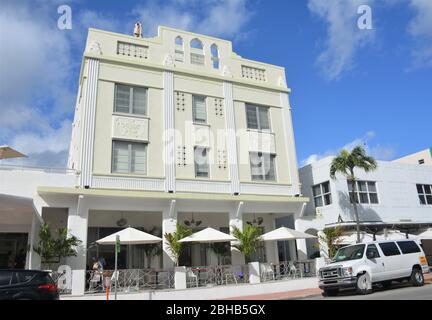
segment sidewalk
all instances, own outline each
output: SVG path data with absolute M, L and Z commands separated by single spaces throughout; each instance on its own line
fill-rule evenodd
M 235 297 L 224 299 L 225 300 L 279 300 L 283 299 L 302 298 L 309 296 L 322 294 L 321 293 L 321 289 L 317 288 L 310 288 L 308 289 L 298 290 L 282 292 L 273 293 L 256 295 L 247 296 Z

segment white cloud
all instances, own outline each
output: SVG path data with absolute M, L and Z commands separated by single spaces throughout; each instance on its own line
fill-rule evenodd
M 408 27 L 409 34 L 418 40 L 417 46 L 412 53 L 414 58 L 413 67 L 432 67 L 432 1 L 428 0 L 410 0 L 410 6 L 415 11 L 415 15 Z
M 133 13 L 141 22 L 143 27 L 143 33 L 146 35 L 155 35 L 158 25 L 163 25 L 188 30 L 194 32 L 217 36 L 232 37 L 238 39 L 243 35 L 243 28 L 249 21 L 253 13 L 248 7 L 246 0 L 203 0 L 199 1 L 195 0 L 190 1 L 178 0 L 172 0 L 167 2 L 151 1 L 146 3 L 145 6 L 138 6 L 134 8 Z
M 376 133 L 373 131 L 369 131 L 363 136 L 355 139 L 349 142 L 343 146 L 339 148 L 335 149 L 329 149 L 322 153 L 309 155 L 306 159 L 304 159 L 300 162 L 302 167 L 303 166 L 307 165 L 329 156 L 334 156 L 338 154 L 341 150 L 345 149 L 351 151 L 354 147 L 359 146 L 364 147 L 368 154 L 379 160 L 389 160 L 395 157 L 395 151 L 394 147 L 390 146 L 384 146 L 377 144 L 369 143 L 376 137 Z
M 369 4 L 374 0 L 334 0 L 330 1 L 326 0 L 309 0 L 308 7 L 311 12 L 324 20 L 327 26 L 327 38 L 325 42 L 325 50 L 317 57 L 317 62 L 324 76 L 329 80 L 337 80 L 347 71 L 353 68 L 356 51 L 361 48 L 373 40 L 374 34 L 373 30 L 360 30 L 357 26 L 357 19 L 361 16 L 357 14 L 357 10 L 360 5 Z

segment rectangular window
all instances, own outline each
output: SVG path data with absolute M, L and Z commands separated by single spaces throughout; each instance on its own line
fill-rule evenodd
M 120 84 L 116 84 L 115 89 L 115 112 L 143 115 L 147 115 L 147 88 L 129 86 Z
M 269 113 L 269 108 L 267 107 L 248 104 L 246 104 L 247 127 L 249 129 L 266 130 L 270 130 Z
M 195 172 L 195 176 L 198 177 L 209 177 L 209 173 L 208 154 L 208 149 L 203 147 L 195 147 L 194 152 Z
M 191 64 L 200 65 L 204 65 L 204 55 L 202 54 L 196 53 L 192 53 L 190 54 Z
M 313 186 L 312 188 L 314 199 L 315 207 L 319 207 L 329 205 L 332 203 L 331 193 L 330 188 L 329 181 Z
M 394 242 L 389 242 L 387 243 L 379 243 L 379 245 L 385 256 L 391 256 L 400 255 L 400 252 L 398 248 Z
M 368 244 L 367 251 L 367 257 L 371 257 L 378 258 L 380 257 L 380 255 L 377 248 L 375 244 L 370 244 L 369 246 Z
M 205 123 L 207 122 L 206 115 L 206 97 L 193 95 L 193 121 L 196 123 Z
M 124 173 L 129 174 L 129 173 L 145 175 L 146 171 L 147 163 L 146 164 L 147 156 L 147 143 L 139 143 L 123 141 L 119 141 L 113 140 L 112 165 L 112 172 L 117 173 Z
M 256 180 L 275 181 L 275 159 L 276 155 L 267 153 L 255 152 L 250 152 L 250 162 L 251 168 L 252 180 Z
M 397 243 L 403 254 L 417 253 L 421 252 L 421 251 L 417 244 L 413 241 L 397 241 Z
M 372 181 L 362 181 L 359 180 L 355 181 L 356 191 L 354 195 L 351 181 L 347 181 L 348 185 L 349 193 L 350 197 L 350 201 L 352 204 L 354 198 L 357 203 L 366 204 L 379 204 L 378 197 L 376 186 L 376 183 Z
M 432 185 L 426 185 L 418 184 L 416 185 L 420 203 L 422 205 L 432 205 Z

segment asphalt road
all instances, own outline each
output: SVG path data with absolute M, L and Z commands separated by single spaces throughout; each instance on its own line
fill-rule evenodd
M 321 295 L 305 297 L 299 300 L 322 300 L 320 299 L 329 300 L 432 300 L 432 284 L 426 284 L 422 287 L 413 287 L 409 285 L 405 284 L 394 284 L 391 288 L 387 289 L 378 288 L 374 288 L 373 293 L 366 295 L 357 295 L 354 291 L 350 290 L 341 292 L 339 296 L 333 297 L 324 297 Z

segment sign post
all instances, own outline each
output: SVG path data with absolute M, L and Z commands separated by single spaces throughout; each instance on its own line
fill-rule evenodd
M 114 275 L 115 293 L 115 300 L 117 300 L 117 280 L 118 276 L 117 275 L 118 253 L 120 253 L 120 236 L 118 235 L 116 235 L 115 252 L 115 266 Z

